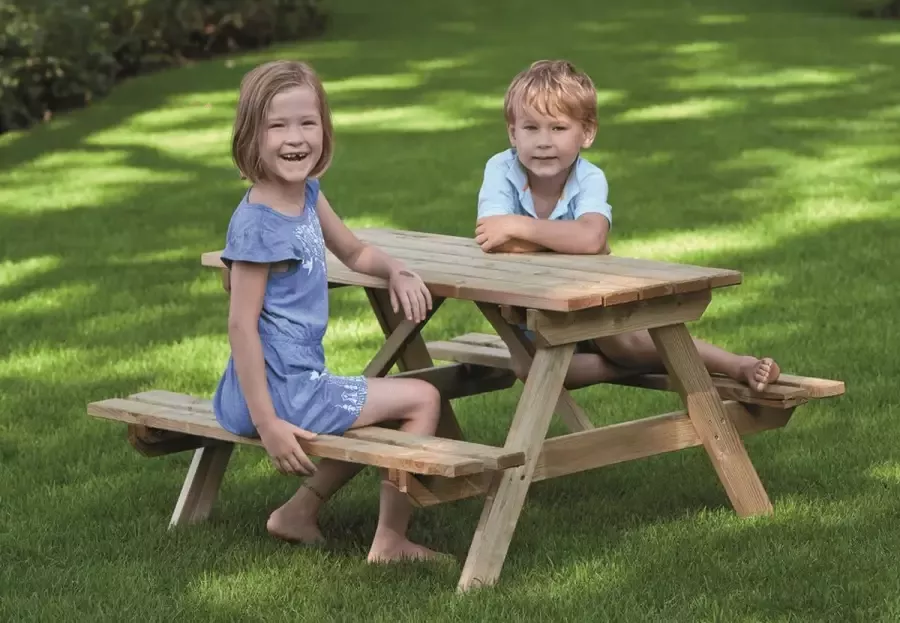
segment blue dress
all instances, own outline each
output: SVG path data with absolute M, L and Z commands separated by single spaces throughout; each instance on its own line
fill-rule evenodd
M 287 271 L 270 271 L 258 325 L 264 358 L 267 383 L 277 417 L 314 433 L 343 434 L 358 417 L 367 397 L 367 380 L 361 376 L 346 377 L 333 375 L 326 370 L 322 343 L 328 324 L 328 293 L 325 245 L 316 209 L 319 186 L 318 180 L 308 180 L 306 187 L 304 212 L 298 216 L 285 215 L 268 206 L 249 202 L 249 190 L 234 212 L 229 225 L 222 260 L 230 268 L 233 261 L 241 261 L 287 265 Z M 213 398 L 214 411 L 218 422 L 228 431 L 241 436 L 257 436 L 231 355 Z

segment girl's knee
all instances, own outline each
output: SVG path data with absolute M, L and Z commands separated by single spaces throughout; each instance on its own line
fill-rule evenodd
M 441 397 L 437 388 L 433 385 L 425 381 L 418 381 L 415 390 L 415 394 L 416 398 L 412 409 L 408 416 L 413 421 L 417 422 L 417 428 L 422 428 L 429 434 L 433 434 L 437 428 L 440 416 Z
M 441 398 L 439 391 L 434 385 L 425 381 L 419 381 L 416 393 L 419 399 L 420 407 L 424 410 L 431 412 L 435 412 L 439 411 Z

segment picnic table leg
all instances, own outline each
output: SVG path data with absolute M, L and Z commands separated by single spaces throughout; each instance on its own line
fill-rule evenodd
M 655 345 L 684 403 L 691 421 L 706 450 L 736 512 L 741 516 L 771 514 L 773 510 L 771 503 L 736 428 L 728 417 L 722 401 L 699 354 L 687 328 L 683 323 L 649 330 Z
M 506 344 L 512 360 L 522 362 L 522 368 L 530 366 L 535 352 L 534 344 L 529 340 L 519 328 L 507 322 L 499 308 L 486 304 L 477 304 L 480 310 Z M 596 428 L 568 391 L 563 387 L 560 392 L 559 399 L 555 407 L 555 412 L 560 418 L 564 425 L 573 433 Z
M 179 497 L 170 522 L 170 527 L 200 522 L 208 518 L 216 498 L 233 449 L 233 444 L 224 442 L 199 448 L 195 451 Z
M 405 319 L 401 312 L 394 312 L 391 306 L 389 294 L 385 289 L 366 288 L 366 292 L 373 310 L 385 336 L 389 337 L 394 331 Z M 434 363 L 420 334 L 416 333 L 414 337 L 407 341 L 397 360 L 397 364 L 402 372 L 432 367 Z M 441 416 L 436 435 L 442 437 L 463 440 L 463 435 L 449 400 L 441 400 Z M 435 300 L 433 306 L 435 310 L 439 302 Z
M 538 349 L 536 353 L 505 444 L 506 448 L 525 449 L 525 465 L 500 471 L 493 476 L 458 585 L 459 592 L 475 587 L 494 584 L 499 577 L 539 456 L 574 350 L 573 344 Z

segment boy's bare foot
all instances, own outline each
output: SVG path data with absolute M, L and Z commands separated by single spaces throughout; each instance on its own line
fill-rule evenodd
M 318 545 L 325 541 L 317 523 L 315 514 L 295 504 L 289 502 L 272 512 L 267 522 L 266 528 L 270 535 L 276 538 L 293 543 L 302 543 L 308 545 Z
M 416 560 L 420 561 L 433 560 L 449 560 L 451 555 L 434 551 L 424 546 L 412 542 L 405 538 L 395 539 L 380 539 L 376 536 L 367 558 L 367 562 L 375 564 L 397 562 L 403 560 Z
M 761 392 L 765 390 L 769 383 L 775 382 L 780 377 L 780 367 L 770 358 L 756 359 L 758 358 L 748 356 L 740 367 L 740 380 L 744 380 L 751 389 Z

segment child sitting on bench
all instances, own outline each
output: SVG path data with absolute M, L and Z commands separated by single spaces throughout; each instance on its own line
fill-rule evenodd
M 580 150 L 591 147 L 597 131 L 597 95 L 591 78 L 565 61 L 537 61 L 514 78 L 505 95 L 504 111 L 511 148 L 488 159 L 478 197 L 478 216 L 474 238 L 485 252 L 527 252 L 550 251 L 569 254 L 608 254 L 607 236 L 612 222 L 611 208 L 607 201 L 608 185 L 603 171 L 581 157 Z M 566 386 L 571 389 L 639 373 L 663 371 L 664 366 L 648 332 L 640 331 L 601 338 L 579 344 L 566 377 Z M 725 375 L 761 392 L 779 377 L 779 367 L 772 359 L 734 354 L 695 338 L 695 344 L 709 372 Z M 515 370 L 521 379 L 525 370 Z

